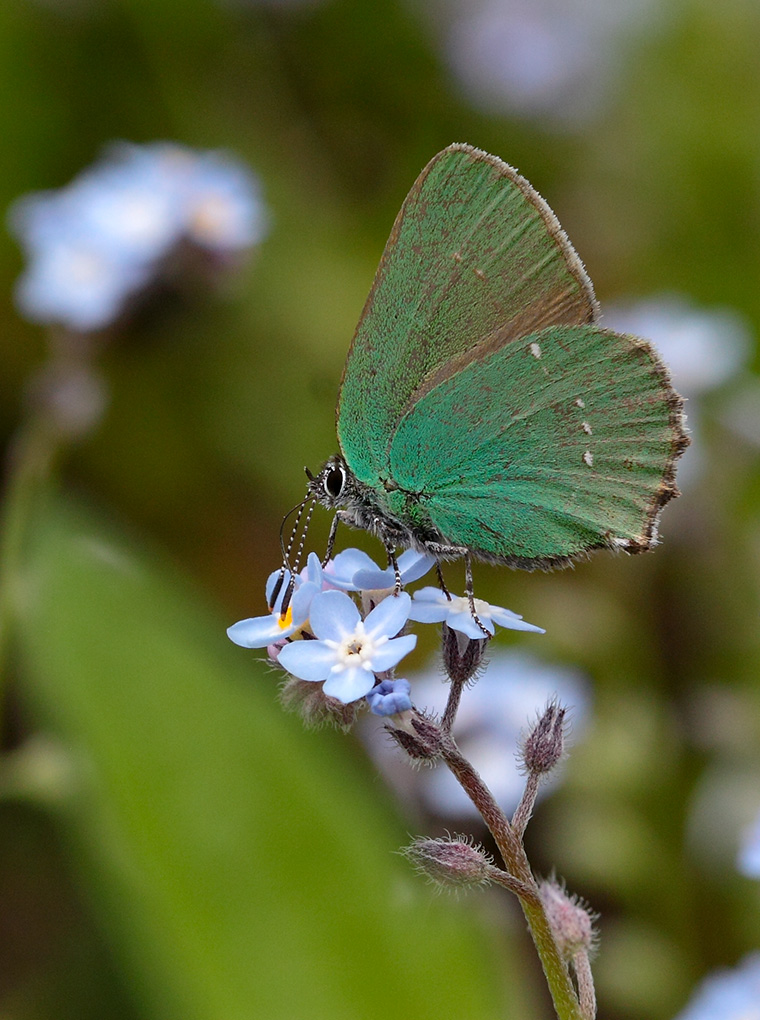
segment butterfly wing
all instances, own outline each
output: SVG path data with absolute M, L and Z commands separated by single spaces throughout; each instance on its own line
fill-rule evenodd
M 415 519 L 418 529 L 436 529 L 450 545 L 467 547 L 476 556 L 525 568 L 557 566 L 593 549 L 605 546 L 635 552 L 649 548 L 656 539 L 656 522 L 661 507 L 676 493 L 673 464 L 688 442 L 683 431 L 682 403 L 652 347 L 643 340 L 590 325 L 551 327 L 497 349 L 482 361 L 472 361 L 425 393 L 403 416 L 393 434 L 390 449 L 390 474 L 399 490 L 390 494 L 397 510 Z
M 388 473 L 390 440 L 401 417 L 422 393 L 469 363 L 480 361 L 490 352 L 549 325 L 592 323 L 598 314 L 592 286 L 579 259 L 550 208 L 523 177 L 499 159 L 466 145 L 452 145 L 432 159 L 414 184 L 397 217 L 360 320 L 346 362 L 337 409 L 338 439 L 346 462 L 358 479 L 375 488 Z

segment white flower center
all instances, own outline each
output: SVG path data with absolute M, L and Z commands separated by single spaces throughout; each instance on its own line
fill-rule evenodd
M 342 672 L 348 669 L 362 668 L 373 672 L 372 659 L 379 648 L 389 640 L 388 636 L 382 635 L 374 637 L 365 632 L 363 621 L 359 621 L 353 633 L 349 635 L 341 642 L 327 642 L 330 647 L 334 648 L 336 654 L 333 672 Z
M 457 612 L 470 612 L 470 601 L 468 597 L 464 596 L 454 597 L 448 604 L 451 610 Z M 490 604 L 483 600 L 475 598 L 474 604 L 476 615 L 482 619 L 486 617 L 490 617 L 490 612 L 491 608 Z

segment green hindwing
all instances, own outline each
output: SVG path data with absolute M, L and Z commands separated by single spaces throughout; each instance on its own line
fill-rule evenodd
M 590 325 L 550 327 L 495 350 L 481 360 L 472 360 L 421 394 L 398 423 L 389 444 L 390 478 L 401 490 L 414 495 L 430 524 L 453 546 L 467 547 L 474 556 L 525 568 L 557 566 L 599 547 L 621 548 L 633 553 L 647 549 L 656 541 L 656 520 L 663 505 L 676 494 L 674 464 L 687 442 L 683 427 L 682 404 L 653 348 L 645 341 Z

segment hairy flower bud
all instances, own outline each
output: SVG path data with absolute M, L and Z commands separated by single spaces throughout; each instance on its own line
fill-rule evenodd
M 386 730 L 405 752 L 413 759 L 421 762 L 434 760 L 440 756 L 441 750 L 441 733 L 437 724 L 420 713 L 416 709 L 412 709 L 407 718 L 403 727 L 390 725 L 386 726 Z
M 491 879 L 490 873 L 493 868 L 493 860 L 482 847 L 472 842 L 469 837 L 461 836 L 434 839 L 430 838 L 418 838 L 402 851 L 418 872 L 425 875 L 434 883 L 440 886 L 468 887 L 487 885 Z
M 318 728 L 324 725 L 332 725 L 346 732 L 351 729 L 363 702 L 354 702 L 346 704 L 334 698 L 325 695 L 321 685 L 291 677 L 283 685 L 280 692 L 281 703 L 286 709 L 300 714 L 307 728 Z
M 580 952 L 588 953 L 593 949 L 595 941 L 594 921 L 596 917 L 579 898 L 568 893 L 560 882 L 553 878 L 539 881 L 539 893 L 559 949 L 565 961 L 573 960 Z
M 459 631 L 453 629 L 444 622 L 442 629 L 442 652 L 444 668 L 448 677 L 454 682 L 464 683 L 474 677 L 482 665 L 488 643 L 488 638 L 474 639 Z
M 542 775 L 551 771 L 562 758 L 564 747 L 565 721 L 566 709 L 553 699 L 547 706 L 543 713 L 522 742 L 520 754 L 525 771 L 529 774 Z

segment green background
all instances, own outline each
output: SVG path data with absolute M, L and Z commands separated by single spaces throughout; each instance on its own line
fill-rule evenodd
M 450 141 L 468 141 L 515 164 L 551 203 L 588 268 L 602 303 L 674 291 L 701 308 L 729 307 L 745 317 L 753 337 L 760 324 L 760 8 L 749 0 L 671 0 L 616 43 L 603 102 L 581 120 L 475 108 L 441 56 L 443 4 L 333 0 L 299 9 L 207 0 L 4 1 L 0 7 L 0 207 L 29 190 L 61 187 L 113 140 L 168 140 L 235 151 L 259 173 L 274 225 L 255 257 L 221 292 L 196 292 L 152 310 L 114 337 L 100 358 L 111 402 L 101 426 L 66 455 L 57 492 L 34 508 L 11 665 L 0 794 L 0 1015 L 9 1020 L 320 1018 L 538 1018 L 550 1014 L 521 921 L 506 896 L 435 897 L 393 852 L 414 832 L 440 832 L 441 820 L 409 816 L 395 805 L 353 736 L 307 732 L 277 705 L 277 679 L 260 659 L 227 643 L 225 625 L 263 610 L 263 580 L 278 563 L 278 522 L 304 492 L 303 464 L 315 469 L 334 449 L 334 403 L 345 353 L 394 215 L 421 166 Z M 643 558 L 600 556 L 565 573 L 530 575 L 479 567 L 476 592 L 548 628 L 539 652 L 587 671 L 594 684 L 594 714 L 557 793 L 541 805 L 528 833 L 529 854 L 538 871 L 556 870 L 600 912 L 601 944 L 595 967 L 603 1017 L 657 1020 L 675 1015 L 700 976 L 760 945 L 760 885 L 736 874 L 734 856 L 741 829 L 760 807 L 760 651 L 757 626 L 760 513 L 757 447 L 728 425 L 734 393 L 756 393 L 754 350 L 742 377 L 699 400 L 703 471 L 664 513 L 662 547 Z M 0 427 L 10 437 L 20 419 L 25 381 L 45 359 L 46 332 L 18 317 L 10 296 L 23 259 L 13 240 L 0 235 Z M 309 541 L 323 549 L 328 516 L 318 512 Z M 758 434 L 758 399 L 743 416 L 743 433 Z M 436 648 L 430 635 L 410 662 L 422 668 Z

